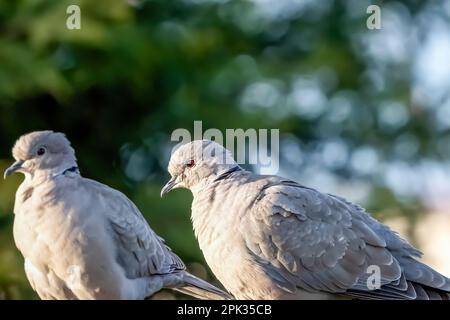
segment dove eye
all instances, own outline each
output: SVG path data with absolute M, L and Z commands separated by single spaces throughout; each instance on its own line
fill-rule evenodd
M 36 154 L 39 156 L 41 156 L 44 155 L 46 153 L 46 149 L 42 147 L 41 147 L 37 150 Z
M 194 166 L 195 166 L 195 162 L 192 158 L 186 165 L 186 167 L 191 168 Z

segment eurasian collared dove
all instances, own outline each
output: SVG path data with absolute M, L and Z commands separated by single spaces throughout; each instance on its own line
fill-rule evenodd
M 181 186 L 193 192 L 192 219 L 195 234 L 208 264 L 218 279 L 237 299 L 323 299 L 346 298 L 375 299 L 448 299 L 450 295 L 450 280 L 417 260 L 422 254 L 387 227 L 370 216 L 363 208 L 337 196 L 321 193 L 290 180 L 275 176 L 257 175 L 242 169 L 233 159 L 230 152 L 215 142 L 198 140 L 179 147 L 172 155 L 168 168 L 172 178 L 162 190 L 161 195 Z
M 15 243 L 25 258 L 25 271 L 31 285 L 42 299 L 145 299 L 163 288 L 171 288 L 199 298 L 229 298 L 227 294 L 217 288 L 185 271 L 185 266 L 179 257 L 173 253 L 153 231 L 137 208 L 124 194 L 98 182 L 82 177 L 78 170 L 75 153 L 69 142 L 63 134 L 50 131 L 39 131 L 22 136 L 16 143 L 12 151 L 16 162 L 5 171 L 5 177 L 15 172 L 25 173 L 25 179 L 17 190 L 15 204 L 14 235 Z

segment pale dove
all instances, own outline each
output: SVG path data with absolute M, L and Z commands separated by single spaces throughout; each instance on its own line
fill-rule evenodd
M 238 299 L 324 299 L 347 298 L 374 299 L 449 299 L 450 280 L 417 260 L 422 254 L 387 227 L 370 216 L 364 209 L 337 196 L 321 193 L 290 180 L 275 176 L 257 175 L 243 169 L 234 161 L 230 152 L 215 142 L 198 140 L 179 147 L 172 155 L 168 168 L 172 178 L 162 190 L 162 195 L 172 189 L 181 187 L 190 189 L 193 193 L 192 216 L 194 231 L 207 262 L 213 272 L 226 288 Z
M 25 271 L 31 285 L 42 299 L 145 299 L 163 288 L 171 288 L 201 298 L 228 298 L 227 294 L 206 282 L 188 273 L 181 259 L 170 250 L 152 230 L 137 208 L 124 194 L 98 182 L 82 177 L 78 171 L 75 153 L 69 142 L 63 134 L 50 131 L 40 131 L 21 136 L 13 148 L 13 155 L 17 161 L 5 171 L 5 177 L 15 172 L 25 173 L 25 179 L 17 190 L 15 204 L 14 235 L 15 243 L 25 258 Z

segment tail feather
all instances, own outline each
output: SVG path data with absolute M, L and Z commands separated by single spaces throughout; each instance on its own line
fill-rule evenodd
M 408 286 L 407 290 L 403 290 L 402 288 L 391 285 L 386 285 L 377 290 L 369 291 L 351 289 L 344 294 L 352 298 L 361 299 L 384 300 L 450 300 L 450 293 L 440 289 L 428 287 L 418 283 L 407 281 Z
M 412 283 L 415 290 L 417 294 L 417 298 L 414 300 L 449 300 L 450 296 L 450 293 L 446 291 L 439 289 L 425 286 L 421 284 L 417 283 Z
M 401 265 L 407 280 L 420 284 L 427 287 L 437 289 L 446 292 L 450 292 L 450 279 L 444 276 L 430 267 L 419 261 L 410 257 L 397 257 Z
M 185 286 L 176 288 L 174 290 L 194 297 L 199 299 L 206 300 L 230 300 L 234 298 L 222 290 L 195 276 L 187 272 L 184 272 L 183 277 L 184 283 L 185 281 Z

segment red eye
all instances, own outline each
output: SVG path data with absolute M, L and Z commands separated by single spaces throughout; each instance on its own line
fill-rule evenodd
M 186 165 L 188 168 L 192 168 L 195 164 L 195 162 L 192 158 Z
M 40 156 L 44 155 L 46 151 L 44 147 L 43 149 L 42 147 L 37 150 L 37 155 Z

